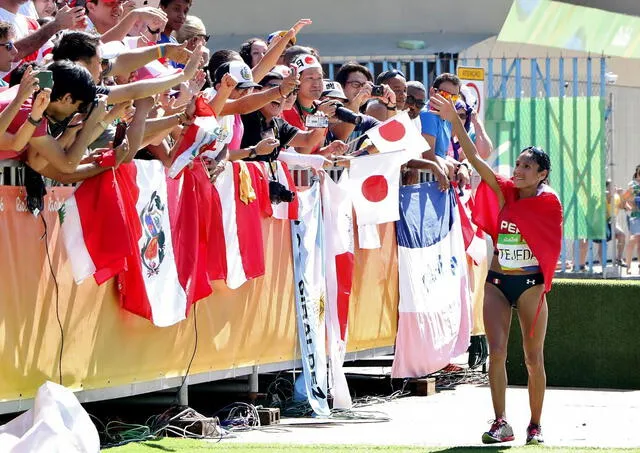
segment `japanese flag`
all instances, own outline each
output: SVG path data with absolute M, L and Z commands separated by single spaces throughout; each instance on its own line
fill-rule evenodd
M 415 152 L 407 151 L 397 151 L 370 155 L 357 158 L 351 161 L 351 172 L 350 172 L 353 203 L 357 218 L 358 225 L 372 225 L 390 222 L 399 221 L 399 203 L 400 167 L 414 156 Z
M 407 112 L 402 112 L 374 128 L 370 129 L 366 134 L 381 153 L 404 150 L 409 150 L 413 152 L 414 156 L 428 150 L 429 145 L 409 117 Z

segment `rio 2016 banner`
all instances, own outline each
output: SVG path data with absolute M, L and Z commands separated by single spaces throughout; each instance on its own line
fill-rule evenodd
M 319 183 L 315 182 L 309 190 L 298 192 L 299 204 L 299 219 L 291 222 L 291 227 L 294 273 L 294 288 L 296 303 L 297 324 L 306 390 L 308 400 L 315 414 L 325 416 L 330 414 L 327 396 L 327 367 L 325 341 L 325 307 L 326 293 L 323 232 Z

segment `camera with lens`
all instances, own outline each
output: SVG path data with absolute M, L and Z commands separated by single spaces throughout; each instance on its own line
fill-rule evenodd
M 339 104 L 335 111 L 335 117 L 339 119 L 340 121 L 356 125 L 357 127 L 361 123 L 362 119 L 361 115 L 357 114 Z
M 295 198 L 296 194 L 288 189 L 282 184 L 272 179 L 269 183 L 269 193 L 270 199 L 273 204 L 278 204 L 284 202 L 291 203 Z
M 371 96 L 374 97 L 380 97 L 384 95 L 384 87 L 381 85 L 373 85 L 371 91 Z

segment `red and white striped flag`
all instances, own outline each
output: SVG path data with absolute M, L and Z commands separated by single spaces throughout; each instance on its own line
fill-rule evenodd
M 196 157 L 204 152 L 215 148 L 216 141 L 221 131 L 213 110 L 203 97 L 199 96 L 196 100 L 195 118 L 194 123 L 189 126 L 186 131 L 171 167 L 169 171 L 169 176 L 173 178 L 177 177 L 187 166 L 193 162 Z
M 127 223 L 120 188 L 114 171 L 109 171 L 83 181 L 59 211 L 63 238 L 70 261 L 75 282 L 79 284 L 87 278 L 93 276 L 99 285 L 126 269 L 126 259 L 133 253 L 133 244 L 127 240 L 129 236 L 129 227 Z
M 264 251 L 261 223 L 261 215 L 271 215 L 271 207 L 269 197 L 268 181 L 259 166 L 253 163 L 237 162 L 227 163 L 224 171 L 216 179 L 215 185 L 221 204 L 226 260 L 226 274 L 225 278 L 228 288 L 237 289 L 248 280 L 264 275 L 265 270 Z M 251 199 L 249 186 L 253 189 L 255 198 Z
M 347 342 L 347 325 L 354 270 L 354 243 L 352 211 L 353 207 L 349 193 L 348 170 L 344 170 L 337 185 L 328 175 L 324 176 L 321 187 L 323 211 L 323 220 L 325 247 L 325 272 L 327 299 L 325 315 L 326 319 L 327 339 L 334 403 L 334 408 L 343 409 L 349 409 L 353 406 L 343 367 Z

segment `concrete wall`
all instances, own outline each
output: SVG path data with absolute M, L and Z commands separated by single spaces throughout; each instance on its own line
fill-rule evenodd
M 342 1 L 328 0 L 319 1 L 303 0 L 296 1 L 286 0 L 271 0 L 267 2 L 222 2 L 218 0 L 193 0 L 192 14 L 198 15 L 205 23 L 214 35 L 236 35 L 251 34 L 264 35 L 278 29 L 288 28 L 300 18 L 311 18 L 314 22 L 307 32 L 319 34 L 418 33 L 433 31 L 480 33 L 494 34 L 500 29 L 511 4 L 511 0 L 482 0 L 482 15 L 460 13 L 465 11 L 471 3 L 469 0 L 449 0 L 445 1 L 427 0 L 346 0 Z

